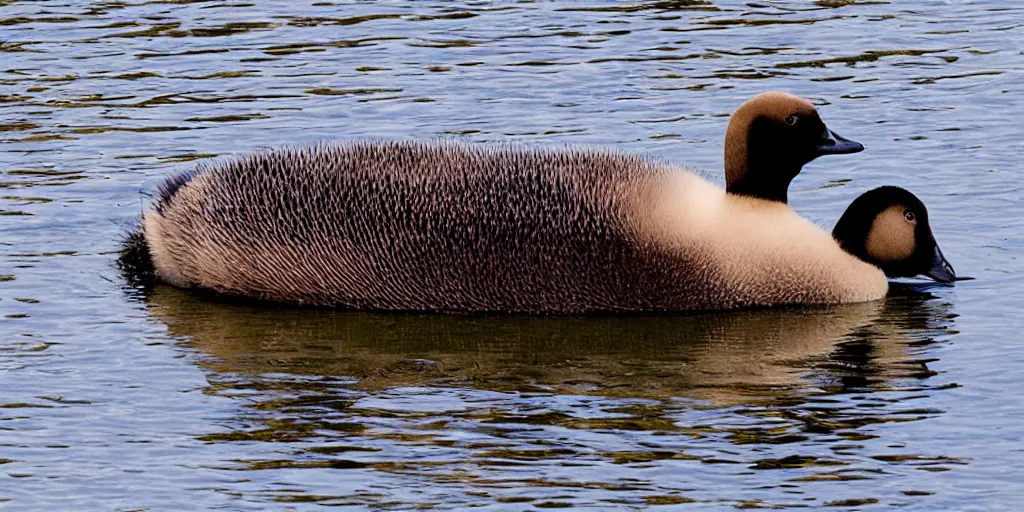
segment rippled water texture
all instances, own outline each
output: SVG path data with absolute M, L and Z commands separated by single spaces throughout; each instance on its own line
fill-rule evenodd
M 763 4 L 663 2 L 534 2 L 530 3 L 143 1 L 71 2 L 0 1 L 0 506 L 16 509 L 270 509 L 344 505 L 385 509 L 490 507 L 494 509 L 668 507 L 703 509 L 783 506 L 971 510 L 1013 509 L 1024 489 L 1022 302 L 1024 9 L 1010 1 L 780 1 Z M 436 137 L 543 144 L 582 143 L 619 147 L 702 168 L 720 180 L 722 138 L 730 110 L 758 92 L 775 89 L 813 98 L 831 128 L 868 146 L 862 154 L 816 160 L 794 183 L 791 195 L 797 211 L 827 227 L 859 193 L 884 183 L 906 186 L 928 203 L 937 238 L 958 272 L 978 278 L 952 287 L 918 284 L 896 287 L 886 301 L 845 307 L 654 318 L 545 318 L 359 314 L 224 303 L 164 287 L 145 298 L 128 286 L 114 264 L 118 240 L 163 175 L 211 157 L 288 144 L 357 137 Z

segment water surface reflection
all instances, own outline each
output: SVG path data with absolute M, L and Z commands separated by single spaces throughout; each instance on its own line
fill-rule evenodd
M 815 358 L 838 374 L 859 375 L 864 382 L 881 382 L 909 360 L 908 348 L 948 329 L 952 316 L 948 305 L 926 291 L 904 286 L 883 302 L 824 307 L 758 310 L 686 316 L 568 317 L 482 316 L 368 313 L 289 308 L 273 309 L 264 306 L 202 300 L 168 287 L 160 287 L 150 300 L 150 310 L 177 336 L 187 336 L 190 345 L 217 359 L 208 363 L 215 370 L 249 374 L 278 373 L 351 377 L 359 389 L 371 390 L 403 385 L 468 385 L 502 391 L 531 391 L 660 397 L 709 393 L 714 397 L 739 388 L 750 390 L 801 385 L 793 365 Z
M 685 316 L 611 317 L 525 317 L 385 314 L 291 309 L 212 301 L 162 286 L 149 297 L 149 311 L 187 346 L 197 349 L 213 393 L 241 400 L 237 419 L 198 437 L 209 443 L 269 443 L 266 457 L 238 461 L 219 469 L 273 471 L 361 471 L 370 488 L 375 474 L 402 475 L 452 487 L 420 504 L 460 497 L 462 504 L 528 500 L 544 506 L 609 503 L 676 503 L 722 499 L 740 504 L 785 504 L 767 490 L 780 486 L 811 500 L 849 499 L 852 505 L 878 502 L 888 492 L 854 485 L 826 489 L 821 483 L 873 480 L 900 467 L 943 472 L 966 461 L 904 452 L 884 438 L 884 424 L 930 418 L 944 411 L 914 407 L 915 400 L 943 388 L 929 386 L 927 346 L 953 329 L 952 306 L 922 288 L 898 285 L 885 301 L 832 307 L 768 310 Z M 273 499 L 357 504 L 349 494 L 313 495 L 305 474 L 301 492 L 274 494 Z M 721 497 L 710 482 L 719 477 L 779 469 Z M 681 470 L 679 478 L 656 478 L 658 471 Z M 930 493 L 909 488 L 900 499 Z

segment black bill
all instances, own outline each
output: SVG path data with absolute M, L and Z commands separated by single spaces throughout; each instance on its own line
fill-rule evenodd
M 817 147 L 817 156 L 832 154 L 843 154 L 856 153 L 864 150 L 864 146 L 860 143 L 847 139 L 832 131 L 826 128 L 823 138 L 819 143 Z
M 950 283 L 958 279 L 953 268 L 945 258 L 937 244 L 934 250 L 931 268 L 923 274 L 938 282 L 945 283 Z

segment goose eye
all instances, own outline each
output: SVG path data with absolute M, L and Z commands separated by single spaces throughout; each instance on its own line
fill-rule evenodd
M 794 126 L 798 123 L 799 119 L 798 117 L 794 115 L 790 115 L 785 118 L 785 122 L 790 126 Z
M 912 223 L 915 222 L 916 218 L 915 214 L 911 211 L 907 210 L 909 211 L 906 211 L 904 216 L 907 221 Z

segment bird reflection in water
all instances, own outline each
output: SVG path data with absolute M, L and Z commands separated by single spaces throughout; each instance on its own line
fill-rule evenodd
M 268 373 L 352 378 L 354 389 L 370 391 L 402 386 L 461 386 L 500 391 L 546 392 L 626 397 L 692 397 L 724 403 L 746 402 L 784 389 L 818 386 L 835 392 L 885 384 L 889 379 L 928 376 L 927 364 L 912 357 L 920 347 L 952 328 L 951 306 L 923 288 L 896 284 L 884 301 L 836 306 L 757 310 L 680 316 L 537 317 L 515 316 L 467 316 L 350 312 L 294 308 L 279 309 L 263 305 L 205 300 L 169 287 L 159 286 L 148 298 L 150 313 L 169 327 L 169 332 L 207 356 L 200 364 L 211 371 L 254 376 Z
M 468 316 L 342 312 L 209 301 L 170 287 L 158 287 L 147 297 L 148 312 L 197 353 L 196 362 L 207 374 L 208 393 L 234 400 L 240 407 L 214 431 L 196 434 L 199 440 L 212 443 L 242 443 L 250 453 L 259 442 L 267 447 L 223 469 L 256 471 L 293 469 L 356 470 L 367 483 L 379 474 L 413 475 L 445 485 L 462 482 L 474 489 L 530 488 L 533 494 L 561 495 L 583 485 L 566 479 L 564 468 L 572 465 L 593 486 L 619 493 L 654 489 L 674 493 L 700 485 L 700 474 L 656 486 L 644 469 L 656 465 L 676 474 L 680 464 L 732 464 L 740 472 L 786 468 L 786 484 L 874 479 L 892 464 L 923 465 L 936 472 L 964 462 L 953 458 L 905 453 L 874 459 L 876 447 L 890 444 L 879 424 L 922 420 L 943 412 L 919 408 L 917 399 L 942 387 L 928 382 L 927 345 L 954 333 L 951 306 L 922 288 L 896 285 L 884 301 L 839 306 L 748 311 L 681 316 L 577 317 Z M 531 464 L 529 476 L 516 471 L 516 464 Z

